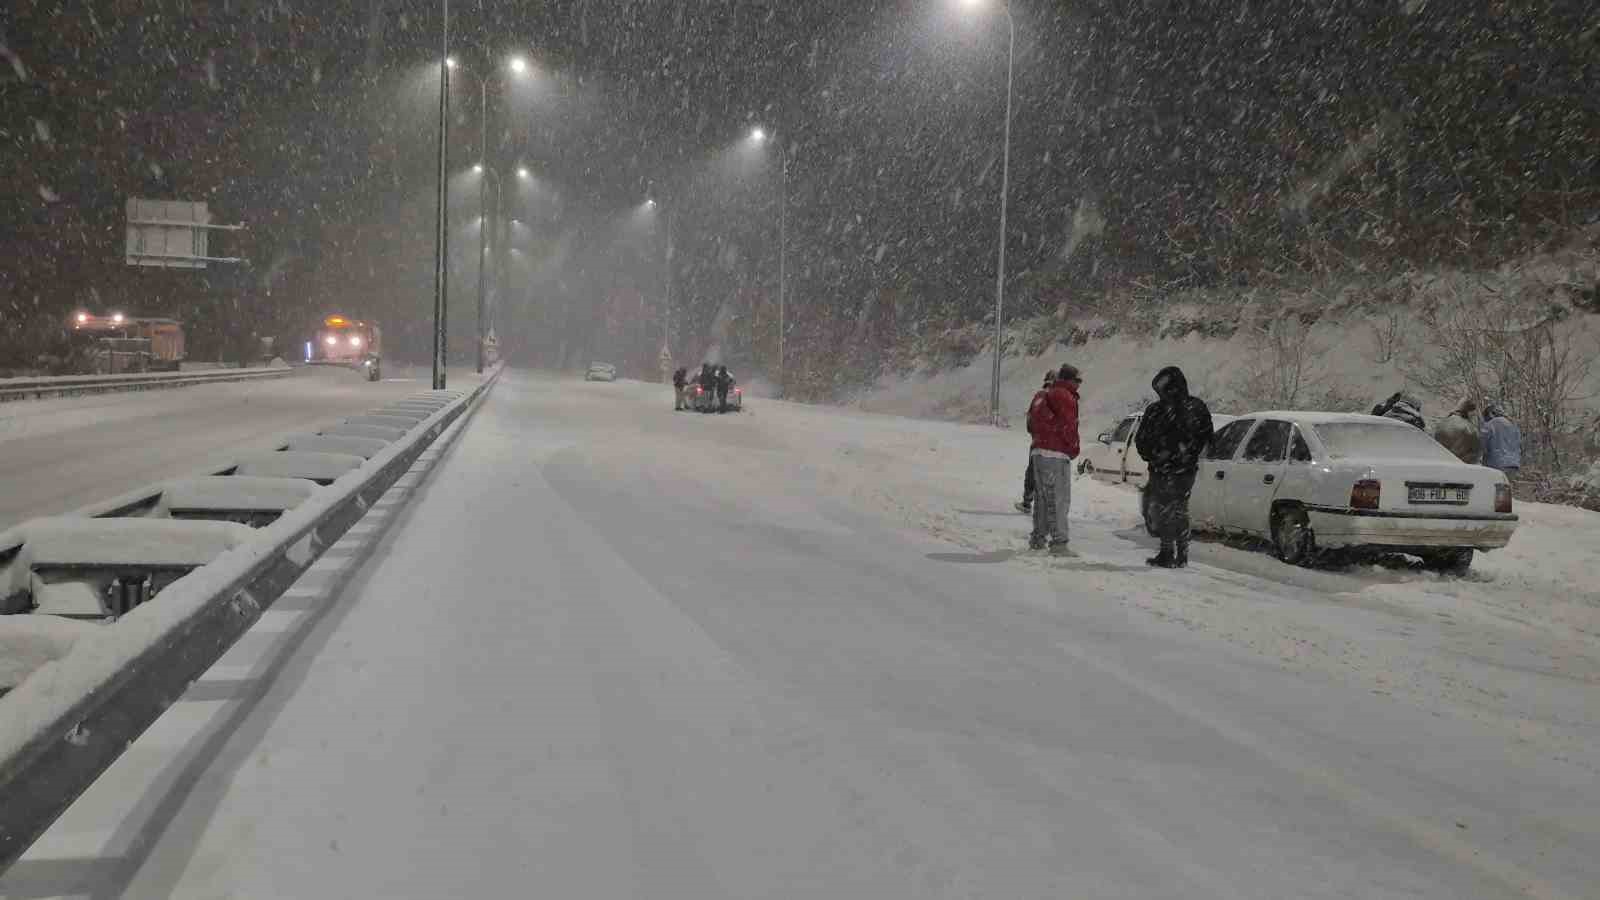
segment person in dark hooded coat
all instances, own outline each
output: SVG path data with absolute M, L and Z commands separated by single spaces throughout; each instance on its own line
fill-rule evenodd
M 727 412 L 728 408 L 727 399 L 735 381 L 726 365 L 719 365 L 716 370 L 716 389 L 719 412 Z
M 688 384 L 687 369 L 682 366 L 673 372 L 673 383 L 675 390 L 675 411 L 680 411 L 686 409 L 685 391 Z
M 1177 366 L 1161 369 L 1151 383 L 1159 399 L 1145 409 L 1136 438 L 1136 448 L 1148 465 L 1149 481 L 1145 489 L 1149 494 L 1156 532 L 1161 542 L 1158 555 L 1146 561 L 1151 565 L 1166 568 L 1186 567 L 1191 533 L 1188 508 L 1201 454 L 1213 439 L 1213 425 L 1210 411 L 1203 401 L 1189 393 L 1186 377 Z

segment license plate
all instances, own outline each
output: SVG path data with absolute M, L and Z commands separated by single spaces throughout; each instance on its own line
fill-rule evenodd
M 1448 486 L 1408 486 L 1409 501 L 1414 504 L 1464 504 L 1469 503 L 1470 487 Z

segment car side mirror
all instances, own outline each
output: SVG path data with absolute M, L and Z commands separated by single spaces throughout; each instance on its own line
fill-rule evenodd
M 1109 446 L 1111 442 L 1111 437 L 1110 433 L 1100 433 L 1097 438 L 1098 441 Z

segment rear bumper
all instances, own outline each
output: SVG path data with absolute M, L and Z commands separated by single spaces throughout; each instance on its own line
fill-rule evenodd
M 1485 550 L 1502 548 L 1508 544 L 1516 528 L 1518 519 L 1514 513 L 1485 516 L 1434 516 L 1362 511 L 1334 508 L 1308 508 L 1307 513 L 1317 544 L 1327 548 L 1363 546 L 1378 546 L 1394 548 L 1469 548 Z

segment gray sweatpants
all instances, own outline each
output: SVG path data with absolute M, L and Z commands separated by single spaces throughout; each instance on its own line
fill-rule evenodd
M 1033 509 L 1033 527 L 1031 544 L 1065 545 L 1069 541 L 1068 521 L 1071 499 L 1072 460 L 1033 453 L 1031 459 L 1034 468 L 1035 494 Z

